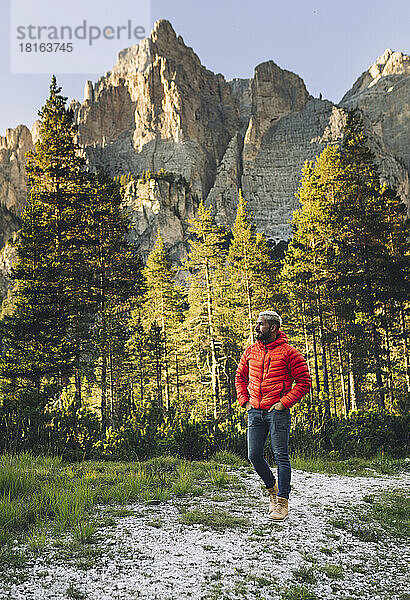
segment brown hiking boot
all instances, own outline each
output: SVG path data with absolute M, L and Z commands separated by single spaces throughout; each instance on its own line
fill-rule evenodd
M 269 518 L 270 518 L 276 521 L 281 521 L 287 518 L 288 514 L 288 499 L 277 496 L 276 499 L 276 506 L 275 510 L 269 513 Z
M 278 486 L 276 482 L 272 488 L 267 488 L 266 491 L 270 498 L 269 509 L 269 514 L 270 514 L 276 510 L 276 506 L 277 502 L 276 502 L 278 491 Z

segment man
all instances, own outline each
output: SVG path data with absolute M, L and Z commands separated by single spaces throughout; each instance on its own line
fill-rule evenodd
M 311 388 L 311 379 L 307 363 L 300 352 L 288 344 L 287 336 L 280 330 L 282 319 L 276 311 L 264 311 L 259 314 L 255 328 L 257 341 L 246 349 L 238 365 L 235 382 L 238 400 L 241 406 L 246 407 L 248 414 L 248 457 L 254 468 L 265 484 L 270 498 L 269 517 L 276 521 L 283 521 L 288 516 L 288 500 L 290 491 L 291 469 L 288 450 L 290 425 L 290 407 L 300 400 Z M 264 456 L 264 446 L 269 432 L 274 457 L 278 473 L 278 484 Z

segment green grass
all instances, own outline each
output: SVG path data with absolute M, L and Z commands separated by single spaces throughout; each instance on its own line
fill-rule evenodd
M 346 530 L 363 541 L 376 542 L 387 535 L 394 538 L 400 537 L 406 538 L 409 536 L 410 514 L 410 497 L 406 490 L 397 490 L 383 493 L 376 497 L 371 495 L 363 497 L 368 506 L 356 507 L 354 512 L 348 511 L 343 519 L 333 518 L 329 520 L 330 524 L 337 528 Z
M 227 472 L 226 467 L 219 465 L 210 464 L 208 470 L 208 478 L 214 487 L 221 488 L 225 487 L 229 485 L 232 479 Z
M 27 554 L 23 551 L 10 548 L 6 546 L 0 549 L 0 565 L 4 565 L 2 569 L 0 566 L 1 579 L 2 583 L 18 583 L 27 580 L 29 576 L 26 571 L 28 560 Z M 8 569 L 5 569 L 6 565 Z
M 136 513 L 134 511 L 124 507 L 117 508 L 115 507 L 108 507 L 104 512 L 104 516 L 111 519 L 113 524 L 117 523 L 116 518 L 120 518 L 130 516 Z
M 317 600 L 316 594 L 303 585 L 293 585 L 286 589 L 282 596 L 283 600 Z
M 275 582 L 273 579 L 267 578 L 263 576 L 257 575 L 250 573 L 248 573 L 245 577 L 247 578 L 246 579 L 254 584 L 259 587 L 265 587 L 270 586 L 275 584 Z
M 134 513 L 127 505 L 136 502 L 147 505 L 163 503 L 173 498 L 190 498 L 203 494 L 215 501 L 222 501 L 235 495 L 241 487 L 241 478 L 231 473 L 230 468 L 249 467 L 247 462 L 228 452 L 217 453 L 210 461 L 188 461 L 171 456 L 164 456 L 141 462 L 86 461 L 66 464 L 58 457 L 35 456 L 27 452 L 19 455 L 0 455 L 0 553 L 0 565 L 11 564 L 16 573 L 24 562 L 17 553 L 10 561 L 5 560 L 15 541 L 27 544 L 28 556 L 43 552 L 52 536 L 69 532 L 72 539 L 80 546 L 89 548 L 94 541 L 99 527 L 116 526 L 119 518 Z M 364 498 L 366 504 L 359 512 L 331 522 L 336 527 L 348 530 L 365 541 L 376 541 L 384 534 L 403 536 L 408 534 L 409 500 L 403 491 L 376 497 L 369 495 Z M 368 474 L 369 469 L 399 472 L 404 462 L 380 457 L 374 460 L 354 459 L 347 461 L 331 461 L 323 459 L 294 459 L 294 467 L 314 471 L 333 472 L 353 474 Z M 221 530 L 233 527 L 249 527 L 248 520 L 219 510 L 211 510 L 207 512 L 193 511 L 185 513 L 182 518 L 183 522 Z M 94 519 L 95 505 L 107 506 L 97 523 Z M 298 574 L 298 583 L 309 583 L 309 570 Z M 151 523 L 153 527 L 161 525 L 153 519 Z
M 326 555 L 332 555 L 333 553 L 333 549 L 326 547 L 322 547 L 318 549 L 320 552 Z
M 66 594 L 69 599 L 76 600 L 85 600 L 86 598 L 86 594 L 80 590 L 72 583 L 71 582 L 66 590 Z
M 230 466 L 237 467 L 244 466 L 248 467 L 250 462 L 230 452 L 226 451 L 220 451 L 215 454 L 212 459 L 214 462 L 224 464 Z
M 298 568 L 292 571 L 294 579 L 300 583 L 315 583 L 316 577 L 314 569 L 305 565 L 303 565 Z
M 153 519 L 146 521 L 146 525 L 150 527 L 157 528 L 161 528 L 163 524 L 161 520 L 162 519 L 157 518 L 155 519 Z
M 180 519 L 181 523 L 188 525 L 200 524 L 201 525 L 216 530 L 222 530 L 232 528 L 243 528 L 249 526 L 250 524 L 248 519 L 241 517 L 237 517 L 225 511 L 217 509 L 203 511 L 195 508 L 194 510 L 183 513 Z
M 242 460 L 227 452 L 219 453 L 210 461 L 188 461 L 169 456 L 160 457 L 141 462 L 86 461 L 77 463 L 64 463 L 60 457 L 35 456 L 27 452 L 17 455 L 0 455 L 0 548 L 9 546 L 13 539 L 27 544 L 33 552 L 41 552 L 47 544 L 46 530 L 56 534 L 68 531 L 83 544 L 92 540 L 97 528 L 97 524 L 91 522 L 92 509 L 96 504 L 112 506 L 113 514 L 106 513 L 99 521 L 98 526 L 115 525 L 116 518 L 130 514 L 128 508 L 120 506 L 134 502 L 157 504 L 165 502 L 174 497 L 191 497 L 203 494 L 204 490 L 218 494 L 240 479 L 228 473 L 226 465 L 243 464 Z
M 406 489 L 398 490 L 383 493 L 377 497 L 369 496 L 365 497 L 369 505 L 367 512 L 362 511 L 362 519 L 368 523 L 375 523 L 390 536 L 408 538 L 410 531 L 410 496 Z
M 73 532 L 74 539 L 82 543 L 90 543 L 93 541 L 93 537 L 97 530 L 96 525 L 88 521 L 84 522 L 80 521 L 76 525 Z
M 202 493 L 202 489 L 196 483 L 195 473 L 193 468 L 191 464 L 187 461 L 183 461 L 177 468 L 177 478 L 174 482 L 172 488 L 172 493 L 177 496 L 195 495 L 199 495 Z
M 336 460 L 326 456 L 310 457 L 300 456 L 296 454 L 291 457 L 292 467 L 304 471 L 321 473 L 336 474 L 351 476 L 373 476 L 379 474 L 389 474 L 393 475 L 402 472 L 408 472 L 410 468 L 410 462 L 403 459 L 396 459 L 381 455 L 368 459 L 355 457 L 343 460 Z
M 31 550 L 35 553 L 40 553 L 45 548 L 47 540 L 47 536 L 45 531 L 40 527 L 32 529 L 27 535 L 27 543 Z
M 362 541 L 371 542 L 377 542 L 379 539 L 379 531 L 372 528 L 366 523 L 361 520 L 359 513 L 350 518 L 348 517 L 341 519 L 333 518 L 328 522 L 334 527 L 347 531 Z
M 335 579 L 340 579 L 344 577 L 343 569 L 341 566 L 332 564 L 326 564 L 328 565 L 323 565 L 320 567 L 320 571 L 324 573 L 328 578 Z

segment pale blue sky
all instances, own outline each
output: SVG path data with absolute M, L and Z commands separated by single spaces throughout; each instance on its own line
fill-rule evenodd
M 293 71 L 303 78 L 310 93 L 337 102 L 362 72 L 368 68 L 387 48 L 409 52 L 410 1 L 401 0 L 286 0 L 151 0 L 151 21 L 163 18 L 170 20 L 176 32 L 184 38 L 185 43 L 193 48 L 204 65 L 213 71 L 222 73 L 226 78 L 239 77 L 251 77 L 257 64 L 272 58 L 280 67 Z M 37 117 L 37 113 L 48 94 L 50 75 L 32 75 L 10 74 L 9 29 L 10 4 L 14 0 L 0 0 L 0 54 L 1 58 L 0 135 L 4 135 L 5 129 L 23 123 L 30 127 Z M 85 79 L 96 80 L 102 73 L 74 75 L 60 75 L 56 75 L 66 97 L 82 100 Z M 138 0 L 129 0 L 129 17 L 133 17 Z M 115 52 L 103 71 L 110 70 L 116 59 Z

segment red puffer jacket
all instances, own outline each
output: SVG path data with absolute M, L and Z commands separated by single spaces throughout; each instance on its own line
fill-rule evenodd
M 280 400 L 285 408 L 289 408 L 300 400 L 309 390 L 311 386 L 311 379 L 307 363 L 300 352 L 288 344 L 288 338 L 283 332 L 279 330 L 277 339 L 266 345 L 258 341 L 247 348 L 242 356 L 237 369 L 235 382 L 239 404 L 243 407 L 249 400 L 254 408 L 268 409 Z M 293 382 L 297 384 L 292 388 Z

